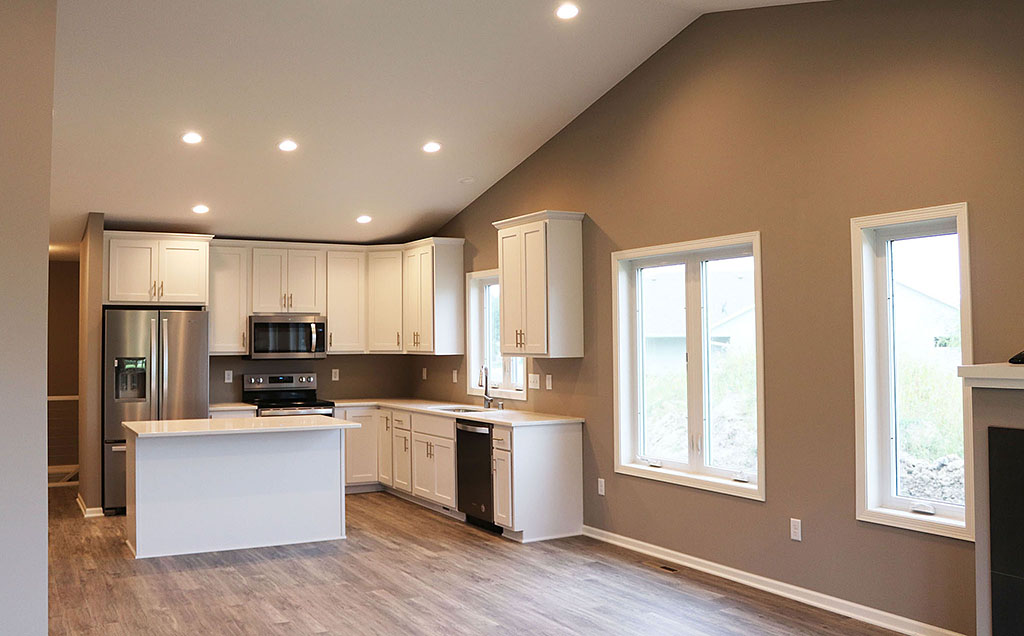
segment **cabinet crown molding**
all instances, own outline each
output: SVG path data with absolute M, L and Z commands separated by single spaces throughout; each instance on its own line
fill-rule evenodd
M 582 220 L 586 215 L 584 213 L 568 211 L 548 210 L 542 210 L 535 212 L 494 222 L 491 224 L 497 229 L 502 229 L 542 220 Z
M 142 239 L 159 240 L 195 240 L 208 242 L 214 239 L 214 235 L 203 234 L 136 231 L 114 230 L 105 230 L 103 234 L 105 240 L 112 238 L 133 239 L 144 240 Z

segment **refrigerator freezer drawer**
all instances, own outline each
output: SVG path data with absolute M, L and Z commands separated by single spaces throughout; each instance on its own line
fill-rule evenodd
M 104 468 L 103 495 L 103 509 L 113 509 L 124 508 L 126 504 L 126 442 L 105 442 L 103 464 Z

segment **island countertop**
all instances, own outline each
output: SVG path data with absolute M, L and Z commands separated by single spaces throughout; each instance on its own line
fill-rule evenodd
M 129 432 L 139 437 L 196 436 L 207 435 L 242 434 L 285 432 L 338 429 L 361 428 L 359 423 L 322 415 L 304 415 L 298 416 L 250 417 L 210 419 L 199 419 L 136 421 L 123 422 L 122 426 Z

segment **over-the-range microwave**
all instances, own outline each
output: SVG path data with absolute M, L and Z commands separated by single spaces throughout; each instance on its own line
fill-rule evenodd
M 262 315 L 251 315 L 249 319 L 249 356 L 254 359 L 275 359 L 326 358 L 326 319 L 320 315 L 280 314 L 266 314 Z

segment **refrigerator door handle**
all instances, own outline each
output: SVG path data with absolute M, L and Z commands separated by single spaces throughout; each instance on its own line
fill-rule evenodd
M 157 372 L 158 348 L 157 342 L 158 336 L 157 319 L 150 319 L 150 359 L 148 372 L 150 380 L 150 392 L 149 396 L 150 406 L 150 416 L 152 420 L 159 420 L 159 411 L 157 391 L 158 391 L 158 376 Z
M 167 404 L 168 398 L 168 377 L 169 373 L 168 362 L 168 357 L 169 353 L 168 348 L 168 319 L 163 317 L 161 327 L 161 341 L 162 345 L 161 356 L 162 360 L 161 367 L 161 379 L 162 383 L 161 400 L 162 405 Z

